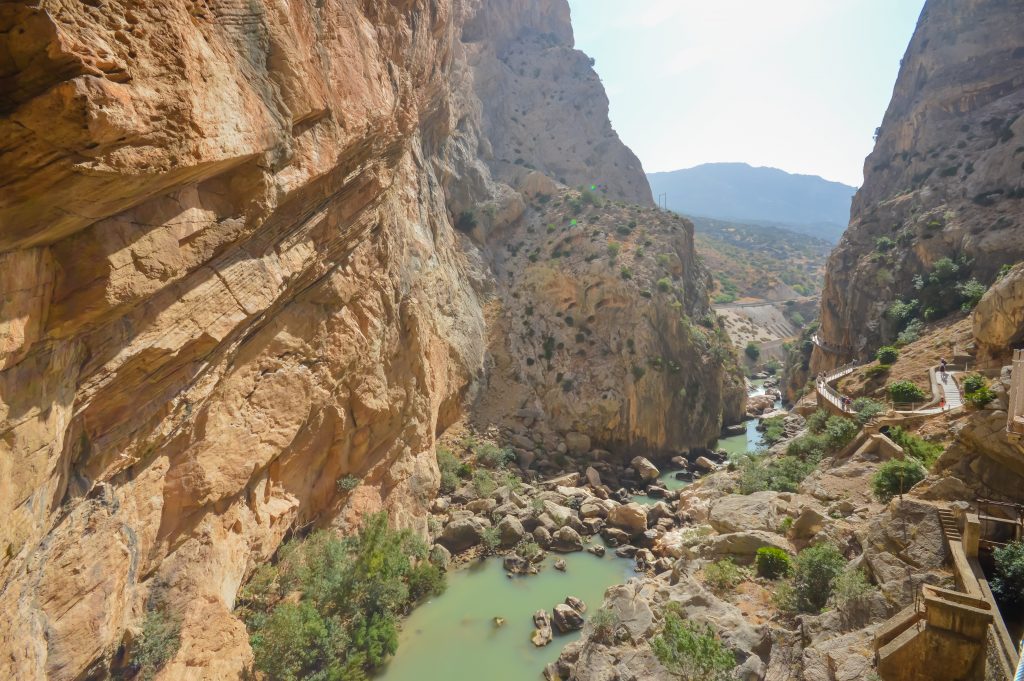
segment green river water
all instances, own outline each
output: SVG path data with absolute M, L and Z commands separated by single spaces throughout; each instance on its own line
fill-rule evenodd
M 377 677 L 379 681 L 531 681 L 539 678 L 544 666 L 558 657 L 563 647 L 580 636 L 580 632 L 555 636 L 553 643 L 543 648 L 534 647 L 530 640 L 533 613 L 542 608 L 549 611 L 569 595 L 579 597 L 588 605 L 587 617 L 599 608 L 607 587 L 624 582 L 634 575 L 633 560 L 619 558 L 610 550 L 601 558 L 585 552 L 548 556 L 539 575 L 507 577 L 500 557 L 492 557 L 449 573 L 447 593 L 417 607 L 403 623 L 397 653 Z M 733 455 L 755 450 L 759 437 L 754 420 L 747 423 L 747 434 L 720 439 L 717 445 Z M 688 483 L 675 479 L 674 472 L 666 472 L 659 479 L 669 490 L 683 487 Z M 567 569 L 564 573 L 556 570 L 551 565 L 557 557 L 565 560 Z M 633 498 L 640 503 L 649 504 L 658 501 L 642 495 Z M 495 617 L 504 618 L 505 624 L 499 628 L 494 622 Z

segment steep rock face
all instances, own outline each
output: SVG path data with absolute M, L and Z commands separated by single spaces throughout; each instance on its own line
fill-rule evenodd
M 1009 271 L 991 287 L 976 307 L 973 316 L 973 334 L 982 357 L 1007 357 L 1009 348 L 1020 348 L 1024 342 L 1024 263 L 1020 263 Z
M 893 97 L 878 134 L 875 148 L 865 163 L 865 183 L 854 199 L 850 227 L 830 258 L 821 308 L 822 338 L 837 348 L 834 352 L 815 351 L 813 371 L 865 355 L 894 335 L 893 322 L 884 315 L 893 300 L 914 298 L 914 276 L 927 274 L 935 262 L 944 257 L 969 262 L 959 273 L 961 279 L 975 275 L 984 285 L 992 282 L 1001 266 L 1024 258 L 1024 72 L 1024 16 L 1017 5 L 999 0 L 928 0 L 901 66 Z
M 182 647 L 160 678 L 234 679 L 250 657 L 245 629 L 231 613 L 238 586 L 293 531 L 332 523 L 346 528 L 364 512 L 386 507 L 396 524 L 423 529 L 426 506 L 438 487 L 433 438 L 454 419 L 485 365 L 487 335 L 482 301 L 494 285 L 486 266 L 487 230 L 510 229 L 526 207 L 516 190 L 531 183 L 527 163 L 568 182 L 585 182 L 587 168 L 601 168 L 607 195 L 650 202 L 641 168 L 607 125 L 606 100 L 584 57 L 574 51 L 565 0 L 299 2 L 45 1 L 35 6 L 17 2 L 0 9 L 0 316 L 0 606 L 0 678 L 77 679 L 103 675 L 152 602 L 164 602 L 182 622 Z M 498 138 L 511 103 L 545 75 L 561 83 L 536 102 L 518 137 Z M 516 152 L 514 145 L 577 115 L 588 120 L 562 132 L 577 145 L 557 153 L 539 141 Z M 482 206 L 477 244 L 452 228 L 448 216 Z M 350 493 L 336 483 L 350 475 L 362 483 Z M 534 70 L 517 74 L 511 54 Z
M 522 409 L 539 410 L 546 418 L 531 428 L 535 439 L 548 428 L 559 434 L 582 431 L 597 446 L 619 452 L 663 454 L 684 448 L 706 446 L 718 436 L 723 422 L 734 423 L 742 418 L 746 394 L 745 383 L 727 335 L 708 303 L 710 276 L 697 265 L 692 223 L 676 215 L 649 208 L 603 201 L 590 195 L 565 190 L 552 197 L 543 193 L 529 207 L 521 225 L 500 235 L 505 247 L 496 250 L 494 268 L 502 296 L 491 312 L 491 356 L 497 360 L 477 413 L 491 422 Z

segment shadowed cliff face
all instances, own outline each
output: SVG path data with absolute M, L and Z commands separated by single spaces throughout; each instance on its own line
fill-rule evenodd
M 894 326 L 884 313 L 896 298 L 915 298 L 914 276 L 927 274 L 942 257 L 966 261 L 959 274 L 990 285 L 1001 266 L 1024 258 L 1024 47 L 1024 18 L 1018 4 L 1001 0 L 928 0 L 907 52 L 873 152 L 865 162 L 865 183 L 854 199 L 850 227 L 830 258 L 821 311 L 823 339 L 850 349 L 834 354 L 815 350 L 812 371 L 844 362 L 855 355 L 863 357 L 894 336 Z
M 16 2 L 0 10 L 0 317 L 0 583 L 0 678 L 78 679 L 101 673 L 136 630 L 147 602 L 158 596 L 182 619 L 182 648 L 160 678 L 234 678 L 251 657 L 244 626 L 230 614 L 239 585 L 292 531 L 331 524 L 346 529 L 363 513 L 385 507 L 396 524 L 423 529 L 425 508 L 438 488 L 433 436 L 457 418 L 485 365 L 487 334 L 481 302 L 498 286 L 489 272 L 488 233 L 515 229 L 525 205 L 519 191 L 531 166 L 568 183 L 600 181 L 614 198 L 651 202 L 640 164 L 609 128 L 604 92 L 582 54 L 574 51 L 565 0 L 299 2 L 47 0 L 39 8 Z M 479 217 L 474 241 L 452 228 L 450 216 L 470 210 Z M 349 493 L 336 484 L 350 474 L 362 483 Z M 550 130 L 566 143 L 554 148 L 541 134 Z

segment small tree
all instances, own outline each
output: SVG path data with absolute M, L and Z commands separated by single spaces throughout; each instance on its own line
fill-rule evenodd
M 839 549 L 832 544 L 826 543 L 805 548 L 797 557 L 794 572 L 793 587 L 796 607 L 803 612 L 813 613 L 820 612 L 831 596 L 835 581 L 845 568 L 846 561 Z
M 911 381 L 907 380 L 902 380 L 890 384 L 888 388 L 889 393 L 894 402 L 910 403 L 923 401 L 925 397 L 924 391 Z
M 899 350 L 892 346 L 883 346 L 876 352 L 876 358 L 879 363 L 883 365 L 891 365 L 899 358 Z
M 774 547 L 762 547 L 757 550 L 755 559 L 758 575 L 772 580 L 782 577 L 788 576 L 792 570 L 792 561 L 789 556 L 784 550 Z
M 852 403 L 852 407 L 856 413 L 856 420 L 862 425 L 866 423 L 876 416 L 886 411 L 886 407 L 882 402 L 865 397 L 856 398 Z
M 709 626 L 700 629 L 692 622 L 684 618 L 676 604 L 671 604 L 666 610 L 664 625 L 661 632 L 650 643 L 657 659 L 672 673 L 684 679 L 699 679 L 703 681 L 725 681 L 729 679 L 736 664 L 735 656 L 719 641 Z
M 144 681 L 149 681 L 154 678 L 156 674 L 176 653 L 180 645 L 180 623 L 166 615 L 162 610 L 154 609 L 146 613 L 137 651 L 134 656 L 133 663 L 139 668 L 140 678 Z
M 724 559 L 708 565 L 704 569 L 704 574 L 705 580 L 713 591 L 720 592 L 726 591 L 734 587 L 742 581 L 743 577 L 739 569 L 733 561 L 728 559 Z
M 1024 541 L 1015 541 L 994 551 L 995 569 L 991 584 L 992 590 L 998 601 L 1010 611 L 1019 611 L 1024 605 Z
M 746 355 L 750 359 L 755 362 L 760 358 L 760 349 L 757 344 L 752 341 L 747 343 L 747 345 L 744 351 Z
M 915 460 L 909 459 L 892 459 L 882 464 L 872 478 L 871 484 L 873 493 L 880 502 L 887 503 L 895 496 L 905 493 L 918 482 L 924 479 L 926 472 L 923 466 Z

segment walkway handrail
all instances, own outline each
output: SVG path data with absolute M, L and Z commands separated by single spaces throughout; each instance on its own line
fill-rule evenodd
M 857 361 L 852 361 L 826 373 L 821 377 L 816 380 L 816 388 L 818 393 L 836 407 L 845 413 L 853 413 L 853 409 L 846 406 L 844 397 L 829 384 L 851 373 L 857 366 Z

